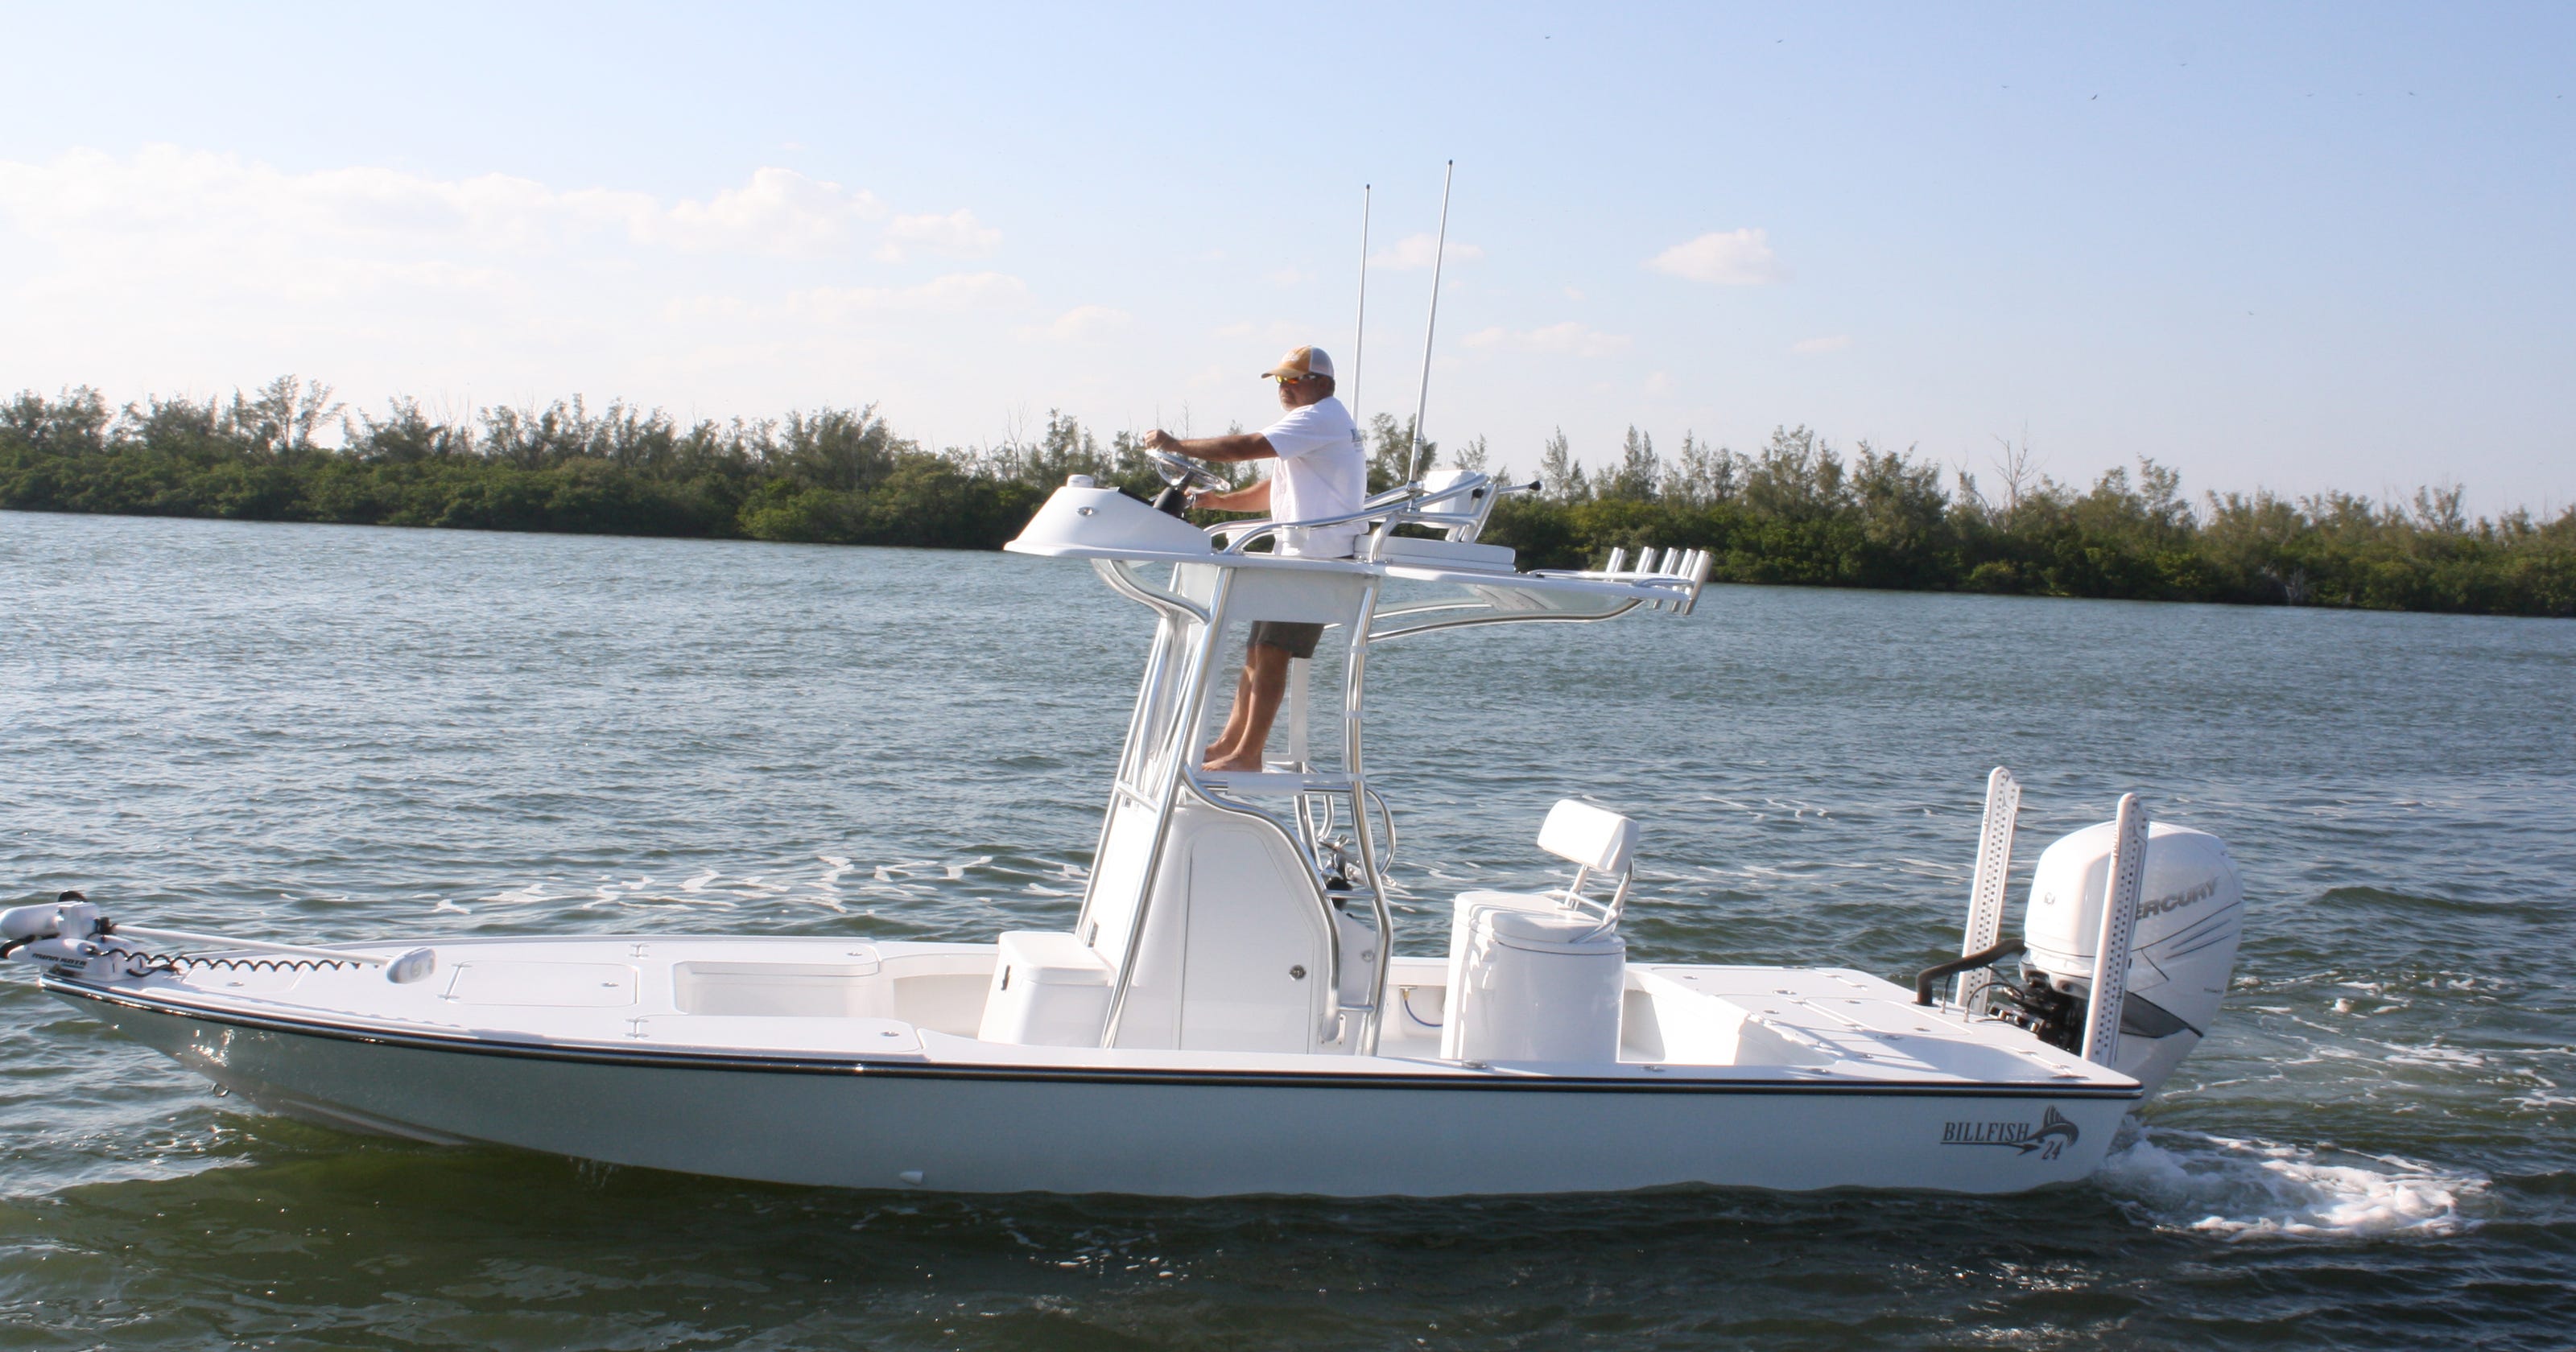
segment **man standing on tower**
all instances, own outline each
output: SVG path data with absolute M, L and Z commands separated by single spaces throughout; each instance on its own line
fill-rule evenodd
M 1276 460 L 1265 478 L 1241 490 L 1193 494 L 1193 506 L 1222 511 L 1265 512 L 1279 521 L 1310 521 L 1358 513 L 1366 493 L 1366 459 L 1360 432 L 1348 410 L 1336 397 L 1331 361 L 1320 348 L 1304 346 L 1291 351 L 1263 377 L 1276 380 L 1283 417 L 1260 432 L 1183 440 L 1156 428 L 1142 439 L 1146 448 L 1212 461 Z M 1260 771 L 1270 730 L 1285 689 L 1288 660 L 1311 657 L 1323 629 L 1321 624 L 1256 621 L 1250 632 L 1242 674 L 1225 729 L 1206 752 L 1205 770 Z M 1350 558 L 1363 529 L 1357 522 L 1281 531 L 1277 550 L 1284 555 L 1314 558 Z

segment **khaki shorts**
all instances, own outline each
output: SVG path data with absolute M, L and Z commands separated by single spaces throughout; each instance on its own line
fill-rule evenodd
M 1248 644 L 1266 645 L 1285 650 L 1292 658 L 1311 659 L 1325 626 L 1320 623 L 1257 621 L 1252 624 Z

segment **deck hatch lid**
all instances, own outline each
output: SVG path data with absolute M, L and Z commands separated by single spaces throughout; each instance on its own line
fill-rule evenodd
M 622 1007 L 636 1003 L 637 969 L 626 964 L 596 963 L 474 960 L 457 964 L 443 999 L 462 1004 L 496 1006 L 577 1007 Z

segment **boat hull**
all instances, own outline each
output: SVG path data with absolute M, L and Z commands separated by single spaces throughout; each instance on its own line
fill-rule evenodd
M 504 1045 L 293 1025 L 175 1008 L 67 983 L 50 988 L 253 1104 L 334 1125 L 441 1143 L 486 1142 L 623 1165 L 786 1184 L 977 1193 L 1042 1192 L 1182 1196 L 1281 1194 L 1426 1196 L 1604 1192 L 1697 1184 L 1793 1190 L 1852 1187 L 2007 1193 L 2082 1179 L 2098 1167 L 2135 1092 L 2059 1088 L 1484 1079 L 1319 1073 L 1239 1074 L 878 1063 L 846 1058 L 734 1057 L 592 1047 Z

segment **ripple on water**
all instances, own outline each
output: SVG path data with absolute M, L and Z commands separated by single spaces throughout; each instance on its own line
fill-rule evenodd
M 2576 625 L 2417 617 L 1722 587 L 1686 621 L 1457 634 L 1373 655 L 1370 768 L 1396 810 L 1402 951 L 1433 951 L 1456 890 L 1546 884 L 1532 836 L 1550 800 L 1585 793 L 1640 817 L 1645 837 L 1628 930 L 1641 959 L 1842 964 L 1901 978 L 1956 946 L 1986 769 L 2007 761 L 2026 786 L 2018 884 L 2048 839 L 2105 817 L 2120 790 L 2228 840 L 2251 899 L 2239 984 L 2203 1045 L 2094 1184 L 2011 1198 L 1717 1192 L 1463 1202 L 889 1197 L 758 1188 L 494 1152 L 391 1145 L 243 1112 L 184 1072 L 0 974 L 0 1341 L 194 1348 L 278 1342 L 479 1346 L 1836 1346 L 2550 1346 L 2576 1315 L 2576 984 L 2576 720 L 2565 716 Z M 975 940 L 1068 920 L 1151 623 L 1081 569 L 1004 556 L 0 514 L 0 870 L 15 901 L 78 885 L 137 917 L 295 939 L 673 930 Z

